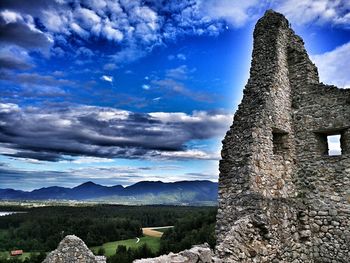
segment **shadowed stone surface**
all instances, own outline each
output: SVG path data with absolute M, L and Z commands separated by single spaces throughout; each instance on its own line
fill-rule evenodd
M 101 256 L 96 256 L 92 253 L 81 239 L 73 235 L 68 235 L 61 241 L 57 249 L 51 252 L 42 263 L 106 263 L 105 257 Z
M 317 68 L 310 60 L 305 49 L 302 39 L 296 35 L 283 15 L 270 10 L 258 21 L 254 31 L 254 47 L 249 79 L 244 91 L 244 97 L 234 117 L 234 121 L 223 142 L 222 157 L 220 164 L 219 193 L 219 205 L 216 230 L 217 238 L 216 255 L 224 262 L 350 262 L 350 112 L 350 91 L 319 83 Z M 339 134 L 341 138 L 342 155 L 338 156 L 328 156 L 327 135 Z

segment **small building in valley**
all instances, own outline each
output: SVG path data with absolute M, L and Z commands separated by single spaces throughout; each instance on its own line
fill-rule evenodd
M 11 256 L 18 256 L 23 255 L 23 250 L 14 250 L 10 252 Z

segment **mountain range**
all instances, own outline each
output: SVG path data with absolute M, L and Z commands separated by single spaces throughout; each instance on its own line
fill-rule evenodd
M 169 183 L 165 183 L 160 181 L 142 181 L 126 187 L 121 185 L 107 186 L 96 184 L 90 181 L 72 188 L 55 186 L 37 189 L 32 191 L 25 191 L 10 189 L 0 189 L 0 200 L 65 200 L 86 201 L 103 202 L 125 204 L 177 204 L 188 205 L 215 204 L 217 201 L 218 183 L 205 180 L 197 181 L 181 181 Z

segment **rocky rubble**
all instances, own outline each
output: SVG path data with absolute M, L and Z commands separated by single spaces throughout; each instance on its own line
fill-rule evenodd
M 58 246 L 58 248 L 50 253 L 42 263 L 106 263 L 106 258 L 103 256 L 95 256 L 89 249 L 81 239 L 73 235 L 68 235 L 62 240 Z
M 208 244 L 203 244 L 205 245 L 201 245 L 195 246 L 188 250 L 185 250 L 181 252 L 176 254 L 172 253 L 155 258 L 154 258 L 135 260 L 134 263 L 189 263 L 211 263 L 213 254 Z

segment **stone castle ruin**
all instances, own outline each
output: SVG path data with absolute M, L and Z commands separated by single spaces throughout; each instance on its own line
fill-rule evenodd
M 234 117 L 234 121 L 223 142 L 222 157 L 220 164 L 219 193 L 219 205 L 216 230 L 217 244 L 214 254 L 210 255 L 210 248 L 203 246 L 176 254 L 171 254 L 154 259 L 139 260 L 143 263 L 154 262 L 220 262 L 224 263 L 237 262 L 350 262 L 350 90 L 340 89 L 319 82 L 317 69 L 308 57 L 302 39 L 294 33 L 285 17 L 269 9 L 257 23 L 254 33 L 254 48 L 249 80 L 245 88 L 243 100 Z M 329 156 L 327 138 L 331 135 L 340 135 L 341 155 Z M 53 259 L 64 258 L 60 250 L 55 252 L 47 262 L 99 262 L 91 254 L 86 261 L 62 261 Z
M 270 10 L 257 23 L 254 32 L 254 46 L 249 79 L 244 91 L 244 97 L 234 117 L 234 121 L 223 142 L 222 157 L 220 164 L 219 193 L 219 206 L 216 231 L 217 237 L 217 256 L 225 262 L 350 262 L 350 90 L 341 89 L 320 83 L 317 69 L 308 56 L 302 39 L 293 32 L 285 16 Z M 341 156 L 329 156 L 327 137 L 331 135 L 341 135 Z

